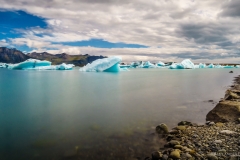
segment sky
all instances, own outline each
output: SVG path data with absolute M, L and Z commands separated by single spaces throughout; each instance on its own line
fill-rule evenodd
M 225 62 L 240 63 L 240 0 L 132 0 L 40 0 L 0 0 L 0 46 L 4 47 L 17 48 L 25 53 L 36 52 L 48 52 L 53 54 L 64 53 L 75 55 L 82 54 L 112 56 L 122 56 L 123 61 L 150 60 L 151 61 L 179 61 L 188 58 L 195 62 Z

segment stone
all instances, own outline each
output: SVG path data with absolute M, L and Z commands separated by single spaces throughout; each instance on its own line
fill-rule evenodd
M 182 150 L 183 146 L 179 145 L 175 145 L 174 148 L 177 149 Z
M 219 132 L 222 134 L 231 135 L 233 134 L 236 134 L 236 132 L 228 130 L 223 130 Z
M 224 124 L 225 123 L 217 122 L 216 125 L 218 127 L 222 127 Z
M 185 130 L 186 128 L 186 126 L 177 126 L 176 129 L 179 130 Z
M 173 158 L 174 159 L 180 159 L 180 150 L 176 149 L 170 153 L 169 157 Z
M 180 142 L 175 140 L 171 140 L 169 143 L 170 146 L 174 147 L 176 145 L 180 145 Z
M 209 112 L 206 117 L 206 118 L 208 121 L 219 122 L 233 122 L 237 121 L 240 116 L 240 102 L 234 101 L 230 101 L 226 100 L 226 101 L 219 102 L 214 109 Z
M 192 126 L 192 123 L 188 121 L 182 121 L 178 123 L 178 126 L 186 126 L 184 125 Z
M 231 73 L 233 73 L 233 71 L 228 72 Z
M 223 142 L 220 140 L 215 140 L 214 143 L 215 143 L 219 144 Z
M 207 154 L 207 159 L 210 160 L 218 160 L 218 157 L 214 156 L 216 155 L 211 154 Z
M 214 122 L 211 122 L 207 125 L 213 126 L 211 125 L 215 125 L 215 123 Z
M 168 160 L 168 156 L 169 155 L 165 154 L 162 156 L 162 160 Z
M 152 153 L 152 160 L 159 160 L 162 156 L 161 152 L 156 151 Z
M 168 132 L 168 128 L 166 124 L 162 123 L 156 127 L 156 132 L 159 134 L 167 134 Z

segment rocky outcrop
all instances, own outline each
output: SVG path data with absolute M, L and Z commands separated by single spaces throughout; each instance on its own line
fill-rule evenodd
M 207 121 L 220 122 L 232 122 L 237 121 L 240 116 L 240 102 L 236 101 L 232 101 L 226 100 L 218 103 L 216 107 L 207 114 L 207 118 L 206 119 Z
M 215 108 L 214 108 L 207 114 L 206 119 L 207 121 L 220 122 L 237 122 L 240 117 L 240 97 L 239 82 L 240 77 L 236 77 L 235 80 L 235 82 L 231 89 L 229 89 L 226 91 L 224 99 L 219 102 L 216 106 Z

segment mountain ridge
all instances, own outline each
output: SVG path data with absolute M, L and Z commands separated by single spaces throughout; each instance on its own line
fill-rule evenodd
M 51 54 L 47 52 L 38 53 L 36 52 L 29 53 L 25 54 L 22 52 L 14 48 L 0 47 L 0 62 L 5 63 L 19 63 L 31 58 L 36 59 L 42 60 L 46 60 L 51 61 L 53 65 L 57 65 L 63 63 L 73 64 L 76 66 L 83 66 L 94 61 L 98 59 L 107 58 L 104 56 L 92 56 L 87 54 L 85 55 L 70 55 L 66 53 L 56 54 Z

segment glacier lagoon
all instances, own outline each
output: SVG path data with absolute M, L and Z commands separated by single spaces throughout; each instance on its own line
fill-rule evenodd
M 227 87 L 231 84 L 233 77 L 239 75 L 240 69 L 214 69 L 175 70 L 163 69 L 130 69 L 130 72 L 110 73 L 104 72 L 100 73 L 94 72 L 80 72 L 76 69 L 62 72 L 56 71 L 11 70 L 5 69 L 0 69 L 0 124 L 1 128 L 0 133 L 0 159 L 12 160 L 13 159 L 34 159 L 38 160 L 55 159 L 62 159 L 69 150 L 73 150 L 79 147 L 79 152 L 83 153 L 82 159 L 88 155 L 88 159 L 97 159 L 102 158 L 109 159 L 112 152 L 113 154 L 112 158 L 117 160 L 117 151 L 121 152 L 121 156 L 125 155 L 129 157 L 133 155 L 132 150 L 134 150 L 134 156 L 141 156 L 146 151 L 146 156 L 150 154 L 152 150 L 148 151 L 149 145 L 145 136 L 149 133 L 154 132 L 154 127 L 160 123 L 164 122 L 171 127 L 178 122 L 182 120 L 187 120 L 199 123 L 204 123 L 206 114 L 216 105 L 207 101 L 210 100 L 217 102 L 222 98 Z M 120 157 L 119 159 L 125 159 L 124 157 Z M 232 70 L 233 74 L 228 73 Z

